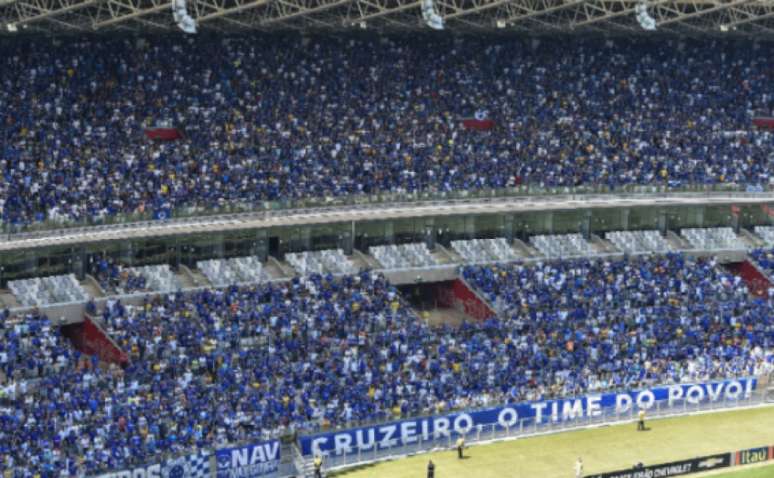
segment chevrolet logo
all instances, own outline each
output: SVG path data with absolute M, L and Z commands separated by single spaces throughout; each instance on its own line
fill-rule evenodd
M 697 466 L 699 469 L 704 468 L 710 468 L 714 467 L 714 466 L 724 462 L 724 460 L 720 458 L 710 458 L 708 459 L 698 463 Z

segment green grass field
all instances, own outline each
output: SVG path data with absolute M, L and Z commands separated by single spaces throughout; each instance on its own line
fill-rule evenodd
M 400 459 L 341 472 L 334 476 L 341 478 L 425 478 L 427 461 L 431 458 L 436 465 L 436 478 L 561 478 L 574 477 L 573 465 L 579 455 L 584 461 L 586 474 L 610 471 L 627 468 L 640 461 L 647 465 L 742 449 L 774 444 L 774 406 L 753 409 L 648 421 L 649 432 L 637 432 L 635 423 L 608 427 L 567 432 L 470 447 L 466 451 L 469 459 L 457 460 L 455 451 L 450 450 Z M 774 478 L 774 472 L 770 467 L 745 470 L 749 475 L 729 475 L 730 478 Z

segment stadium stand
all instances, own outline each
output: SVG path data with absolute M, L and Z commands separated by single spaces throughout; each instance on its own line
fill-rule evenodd
M 672 251 L 673 247 L 669 243 L 658 231 L 614 231 L 606 233 L 605 238 L 611 242 L 618 250 L 628 253 L 643 253 L 652 252 L 663 253 Z
M 771 179 L 772 133 L 751 130 L 752 108 L 765 108 L 773 59 L 766 48 L 737 48 L 732 41 L 687 40 L 681 50 L 655 39 L 543 39 L 541 48 L 533 49 L 528 39 L 438 37 L 422 41 L 385 37 L 289 37 L 243 36 L 213 41 L 207 37 L 87 38 L 4 41 L 0 46 L 0 171 L 0 213 L 4 222 L 20 225 L 46 220 L 98 222 L 120 213 L 165 218 L 178 209 L 253 208 L 263 201 L 387 193 L 470 191 L 528 185 L 549 187 L 651 185 L 669 186 L 731 184 L 767 187 Z M 175 142 L 144 139 L 145 128 L 167 122 L 183 134 Z M 487 110 L 492 130 L 466 130 L 462 119 Z
M 263 269 L 263 265 L 258 257 L 254 256 L 249 256 L 221 260 L 217 259 L 201 261 L 197 261 L 197 269 L 202 272 L 212 285 L 217 286 L 226 286 L 247 283 L 255 283 L 260 282 L 266 279 Z
M 83 302 L 88 300 L 88 295 L 78 282 L 76 278 L 72 273 L 67 275 L 53 276 L 9 281 L 8 286 L 9 290 L 13 293 L 21 304 L 27 306 L 38 306 L 71 302 Z
M 542 253 L 546 258 L 552 258 L 593 255 L 597 253 L 591 244 L 579 234 L 567 234 L 565 235 L 537 235 L 530 238 L 530 243 Z
M 495 239 L 479 239 L 452 241 L 451 246 L 464 260 L 467 263 L 478 263 L 493 262 L 514 261 L 522 258 L 508 243 L 504 238 L 499 238 Z
M 74 352 L 68 342 L 58 333 L 58 329 L 45 316 L 30 314 L 19 317 L 12 317 L 8 311 L 1 311 L 0 316 L 0 384 L 0 400 L 22 399 L 35 388 L 36 380 L 52 376 L 64 371 L 70 363 L 70 359 Z
M 619 260 L 589 259 L 553 261 L 531 265 L 511 264 L 461 267 L 461 275 L 498 308 L 501 316 L 484 321 L 465 322 L 459 327 L 430 327 L 405 304 L 396 289 L 375 271 L 340 277 L 314 274 L 284 282 L 160 295 L 138 307 L 111 300 L 100 318 L 109 334 L 131 359 L 124 370 L 79 359 L 79 354 L 59 349 L 50 329 L 32 327 L 22 343 L 48 342 L 55 350 L 35 356 L 49 364 L 32 368 L 12 337 L 3 350 L 17 348 L 2 367 L 6 376 L 35 376 L 47 386 L 28 390 L 24 399 L 2 401 L 5 413 L 0 420 L 0 442 L 6 469 L 39 472 L 62 469 L 65 455 L 83 457 L 69 466 L 87 474 L 145 463 L 153 457 L 173 455 L 213 445 L 265 438 L 293 431 L 306 431 L 443 411 L 611 389 L 754 374 L 766 366 L 764 352 L 774 347 L 774 301 L 751 297 L 741 280 L 721 271 L 714 259 L 691 259 L 679 254 L 640 256 Z M 43 420 L 43 410 L 54 410 L 61 420 Z
M 292 253 L 286 254 L 285 258 L 294 268 L 300 275 L 308 275 L 313 273 L 322 274 L 330 273 L 335 274 L 352 274 L 357 272 L 355 267 L 340 248 L 335 250 L 310 251 L 298 253 Z
M 687 239 L 696 249 L 713 250 L 746 249 L 747 247 L 738 237 L 729 226 L 724 228 L 689 228 L 681 230 L 681 235 Z
M 375 246 L 370 247 L 369 251 L 384 267 L 384 269 L 399 269 L 423 267 L 427 267 L 437 265 L 437 262 L 428 249 L 426 243 L 410 243 L 410 244 Z
M 690 259 L 678 254 L 663 256 L 642 256 L 613 261 L 585 259 L 545 263 L 532 266 L 514 264 L 503 266 L 467 266 L 462 273 L 504 316 L 504 329 L 510 330 L 511 346 L 519 353 L 534 353 L 526 377 L 513 378 L 515 384 L 543 383 L 540 393 L 571 395 L 587 389 L 671 381 L 676 382 L 752 372 L 762 352 L 770 349 L 772 324 L 769 314 L 772 306 L 770 301 L 751 297 L 740 279 L 718 269 L 714 259 Z M 567 363 L 590 367 L 589 373 L 564 368 Z

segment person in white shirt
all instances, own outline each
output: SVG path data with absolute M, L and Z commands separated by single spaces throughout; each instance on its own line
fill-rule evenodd
M 575 464 L 575 477 L 578 478 L 582 478 L 583 474 L 583 462 L 582 460 L 579 456 Z

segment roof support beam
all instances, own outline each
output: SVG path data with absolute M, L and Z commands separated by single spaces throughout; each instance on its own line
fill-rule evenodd
M 635 7 L 643 1 L 647 3 L 650 13 L 664 31 L 690 34 L 741 35 L 770 38 L 773 33 L 774 0 L 436 0 L 437 11 L 447 22 L 447 31 L 483 31 L 507 28 L 524 32 L 621 31 L 640 32 L 635 16 Z M 294 29 L 299 31 L 349 29 L 362 27 L 396 30 L 416 30 L 426 28 L 421 16 L 421 0 L 188 0 L 189 13 L 206 29 L 225 32 L 251 30 Z M 172 0 L 0 0 L 0 35 L 14 35 L 5 25 L 17 25 L 26 28 L 28 32 L 69 33 L 74 30 L 91 32 L 176 30 L 171 12 Z
M 626 15 L 634 15 L 636 6 L 639 2 L 634 1 L 630 2 L 620 2 L 620 4 L 623 8 L 620 10 L 609 10 L 606 6 L 599 10 L 604 12 L 602 16 L 596 16 L 586 15 L 589 17 L 582 21 L 574 23 L 573 26 L 580 27 L 600 22 L 605 22 Z M 655 7 L 668 2 L 670 0 L 656 0 L 647 4 L 650 8 Z M 602 3 L 603 7 L 606 4 Z M 600 7 L 594 6 L 598 9 Z
M 108 0 L 108 6 L 112 18 L 94 23 L 94 28 L 102 28 L 116 24 L 125 22 L 129 20 L 136 19 L 152 14 L 168 10 L 171 17 L 171 10 L 172 2 L 164 0 L 153 0 L 154 6 L 147 8 L 140 8 L 124 1 Z M 119 9 L 130 10 L 130 13 L 121 14 Z
M 261 25 L 268 25 L 273 23 L 282 22 L 303 16 L 315 14 L 348 4 L 352 0 L 335 0 L 331 1 L 319 0 L 317 6 L 310 7 L 293 3 L 286 0 L 278 0 L 278 3 L 282 4 L 290 8 L 295 10 L 294 12 L 263 19 L 260 22 Z
M 411 1 L 407 1 L 400 5 L 392 8 L 372 3 L 370 1 L 362 0 L 356 0 L 360 3 L 378 9 L 379 11 L 369 14 L 363 15 L 356 19 L 353 20 L 359 22 L 375 19 L 387 15 L 389 15 L 401 12 L 414 8 L 420 7 L 421 2 L 412 0 Z
M 35 22 L 48 19 L 95 5 L 98 0 L 85 0 L 81 2 L 51 1 L 40 0 L 38 1 L 31 1 L 17 2 L 15 6 L 21 17 L 13 23 L 19 25 Z M 37 14 L 26 16 L 21 12 L 24 8 L 38 12 Z
M 241 12 L 268 4 L 270 0 L 252 0 L 245 2 L 237 2 L 236 6 L 225 8 L 218 8 L 215 12 L 196 18 L 198 23 L 203 23 L 211 20 Z
M 719 2 L 713 7 L 695 11 L 691 13 L 687 13 L 663 20 L 659 20 L 657 24 L 658 26 L 671 24 L 677 22 L 683 22 L 686 20 L 698 17 L 717 11 L 727 9 L 732 7 L 749 3 L 750 0 L 735 0 L 727 3 Z

